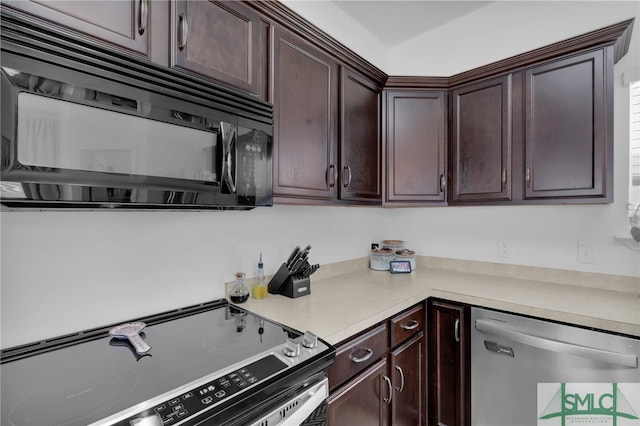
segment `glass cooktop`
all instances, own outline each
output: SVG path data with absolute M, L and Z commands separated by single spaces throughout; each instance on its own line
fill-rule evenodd
M 1 425 L 29 425 L 87 425 L 214 373 L 229 371 L 242 365 L 243 361 L 270 351 L 286 342 L 288 336 L 297 337 L 299 333 L 226 304 L 217 308 L 154 324 L 148 324 L 140 334 L 151 349 L 146 355 L 137 355 L 128 341 L 110 337 L 105 332 L 104 337 L 1 364 L 0 371 L 2 404 L 1 409 Z

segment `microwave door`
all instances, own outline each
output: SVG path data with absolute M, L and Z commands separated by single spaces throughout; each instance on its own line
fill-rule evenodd
M 223 181 L 225 182 L 230 193 L 237 193 L 236 182 L 236 150 L 237 128 L 233 124 L 222 122 L 220 124 L 220 134 L 222 141 L 222 173 L 221 186 Z

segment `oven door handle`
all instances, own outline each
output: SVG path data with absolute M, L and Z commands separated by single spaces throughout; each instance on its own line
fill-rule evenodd
M 270 426 L 298 426 L 304 422 L 322 403 L 328 397 L 329 393 L 328 379 L 325 377 L 319 382 L 298 394 L 293 398 L 285 403 L 280 405 L 265 416 L 252 423 L 248 426 L 261 426 L 267 424 Z M 293 406 L 297 408 L 288 409 Z M 282 413 L 286 413 L 283 417 Z
M 478 319 L 475 322 L 475 327 L 478 331 L 490 334 L 510 340 L 519 343 L 549 351 L 569 354 L 611 364 L 634 368 L 638 368 L 638 356 L 634 355 L 610 351 L 601 349 L 538 336 L 510 329 L 494 322 L 494 321 Z

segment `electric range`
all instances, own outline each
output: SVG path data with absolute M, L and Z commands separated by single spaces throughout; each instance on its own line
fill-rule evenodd
M 138 334 L 151 349 L 139 354 L 129 340 L 110 336 L 109 331 L 116 324 L 3 350 L 0 368 L 1 390 L 1 424 L 15 426 L 137 425 L 190 425 L 195 424 L 240 425 L 258 424 L 263 426 L 301 424 L 315 416 L 322 419 L 323 402 L 327 395 L 326 371 L 335 358 L 335 348 L 308 332 L 303 333 L 254 314 L 222 299 L 134 320 L 143 322 L 147 326 Z

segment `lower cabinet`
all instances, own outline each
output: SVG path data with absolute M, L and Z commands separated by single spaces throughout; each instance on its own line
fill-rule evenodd
M 389 424 L 389 406 L 388 401 L 391 391 L 387 374 L 387 363 L 386 358 L 381 358 L 377 363 L 357 376 L 330 396 L 327 402 L 327 424 L 332 426 L 378 425 L 383 426 Z
M 402 426 L 426 426 L 426 345 L 424 332 L 426 319 L 424 304 L 421 303 L 387 320 L 375 327 L 338 345 L 335 361 L 329 371 L 330 396 L 327 401 L 327 426 L 383 425 Z
M 451 302 L 435 300 L 428 300 L 428 320 L 429 324 L 428 341 L 428 363 L 429 425 L 440 426 L 470 426 L 470 337 L 469 320 L 470 310 L 468 306 Z
M 416 337 L 391 352 L 389 370 L 392 377 L 393 391 L 391 405 L 391 425 L 396 426 L 412 426 L 424 424 L 426 406 L 423 377 L 426 369 L 424 349 L 425 343 L 424 335 L 421 331 Z

